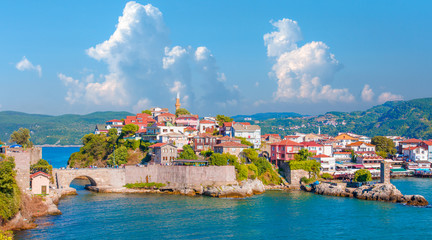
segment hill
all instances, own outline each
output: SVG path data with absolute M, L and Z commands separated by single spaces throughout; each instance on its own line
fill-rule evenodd
M 323 134 L 335 135 L 339 132 L 351 132 L 368 136 L 387 135 L 398 135 L 413 138 L 417 138 L 428 139 L 432 138 L 432 98 L 425 98 L 406 101 L 395 101 L 387 102 L 381 105 L 375 106 L 365 111 L 343 112 L 329 112 L 320 116 L 266 120 L 259 123 L 261 125 L 263 133 L 278 133 L 284 135 L 292 134 L 295 132 L 312 133 L 317 133 L 319 126 Z
M 13 131 L 17 130 L 21 127 L 30 129 L 31 133 L 31 140 L 36 144 L 57 144 L 62 145 L 77 144 L 81 144 L 81 138 L 86 134 L 94 131 L 95 124 L 104 123 L 108 120 L 115 119 L 121 119 L 133 114 L 126 112 L 97 112 L 85 115 L 69 114 L 57 116 L 34 114 L 30 114 L 11 111 L 0 112 L 0 139 L 6 142 Z
M 303 115 L 297 113 L 291 112 L 270 112 L 266 113 L 258 113 L 251 115 L 238 115 L 231 117 L 235 120 L 233 121 L 243 121 L 248 118 L 252 119 L 253 120 L 257 120 L 261 121 L 271 119 L 279 119 L 293 117 L 302 117 Z

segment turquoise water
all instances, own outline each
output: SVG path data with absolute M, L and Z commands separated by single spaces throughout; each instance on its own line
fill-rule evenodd
M 78 147 L 43 147 L 42 150 L 42 158 L 48 161 L 54 168 L 58 168 L 65 167 L 67 166 L 67 162 L 71 154 L 75 152 L 78 152 L 80 148 Z
M 62 215 L 44 217 L 37 220 L 39 228 L 20 232 L 16 235 L 17 239 L 377 239 L 432 239 L 432 208 L 412 207 L 396 204 L 317 195 L 303 192 L 291 192 L 273 191 L 246 199 L 219 199 L 207 197 L 192 197 L 173 195 L 143 194 L 99 194 L 86 191 L 82 186 L 74 185 L 78 189 L 78 195 L 65 197 L 60 201 L 59 208 L 63 213 Z M 430 202 L 432 199 L 432 179 L 419 179 L 409 178 L 392 181 L 405 194 L 423 194 Z

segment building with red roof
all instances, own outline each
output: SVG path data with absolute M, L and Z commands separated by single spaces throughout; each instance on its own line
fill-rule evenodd
M 294 155 L 297 154 L 302 147 L 303 145 L 299 143 L 289 140 L 286 140 L 288 139 L 277 142 L 271 144 L 271 152 L 270 156 L 271 162 L 275 164 L 280 165 L 281 162 L 289 161 L 294 159 Z
M 49 194 L 50 175 L 44 172 L 40 171 L 37 172 L 30 175 L 31 183 L 31 188 L 32 194 Z
M 227 153 L 240 157 L 240 153 L 245 149 L 249 148 L 249 146 L 236 142 L 223 142 L 214 146 L 214 152 L 217 153 L 224 154 L 222 153 Z
M 334 173 L 336 169 L 336 167 L 335 158 L 324 154 L 320 154 L 312 157 L 311 158 L 315 160 L 321 164 L 320 171 L 323 172 L 330 173 Z

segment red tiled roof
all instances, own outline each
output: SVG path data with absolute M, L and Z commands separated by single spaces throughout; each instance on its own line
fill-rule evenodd
M 123 122 L 123 121 L 115 119 L 107 121 L 108 122 Z
M 163 114 L 159 114 L 158 117 L 162 116 L 166 116 L 173 117 L 174 116 L 175 118 L 175 114 L 169 113 L 161 113 Z
M 322 145 L 312 141 L 310 142 L 301 142 L 300 144 L 304 145 L 305 146 L 309 146 L 322 147 Z
M 225 122 L 222 124 L 226 127 L 232 127 L 233 123 L 234 122 Z
M 30 175 L 30 178 L 33 178 L 39 175 L 41 175 L 45 176 L 49 178 L 50 177 L 47 173 L 40 171 L 39 171 L 35 173 Z
M 229 142 L 223 142 L 214 146 L 215 147 L 223 147 L 240 148 L 248 148 L 249 146 L 236 142 L 232 142 L 228 141 Z
M 196 129 L 189 126 L 185 128 L 185 131 L 198 131 Z
M 351 154 L 351 152 L 335 152 L 332 154 Z
M 375 146 L 375 145 L 360 141 L 357 141 L 359 142 L 355 142 L 347 145 L 345 146 L 361 146 L 363 144 L 367 146 L 372 146 L 370 147 L 374 146 Z
M 432 145 L 432 141 L 430 140 L 425 140 L 427 141 L 423 141 L 423 143 L 429 146 L 431 146 Z
M 248 122 L 239 122 L 240 124 L 245 125 L 252 125 Z
M 284 137 L 285 139 L 289 138 L 293 139 L 298 138 L 301 136 L 292 135 L 288 135 Z
M 203 124 L 214 124 L 216 123 L 208 120 L 201 120 L 200 123 Z
M 416 139 L 409 139 L 407 140 L 399 142 L 402 143 L 419 143 L 423 141 Z
M 158 143 L 154 144 L 148 147 L 151 148 L 162 147 L 163 146 L 167 144 L 168 143 Z
M 271 136 L 276 138 L 280 138 L 280 135 L 278 134 L 265 134 L 261 136 L 263 137 L 261 138 L 266 138 Z
M 320 154 L 320 155 L 313 156 L 313 158 L 329 158 L 330 156 L 324 154 Z
M 283 140 L 275 143 L 270 144 L 273 146 L 274 145 L 278 145 L 293 146 L 302 146 L 302 144 L 286 139 L 287 140 Z

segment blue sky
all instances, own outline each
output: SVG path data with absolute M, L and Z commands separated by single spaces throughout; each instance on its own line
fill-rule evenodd
M 0 110 L 12 110 L 44 114 L 87 113 L 95 111 L 116 110 L 134 111 L 155 106 L 174 108 L 174 97 L 179 91 L 185 107 L 198 114 L 205 115 L 220 113 L 230 115 L 275 111 L 280 112 L 291 111 L 306 114 L 318 114 L 333 110 L 346 111 L 363 110 L 388 100 L 431 97 L 432 77 L 432 62 L 430 1 L 139 1 L 135 2 L 119 1 L 7 1 L 0 9 L 0 26 L 2 30 L 0 41 L 0 80 L 3 91 L 0 95 Z

